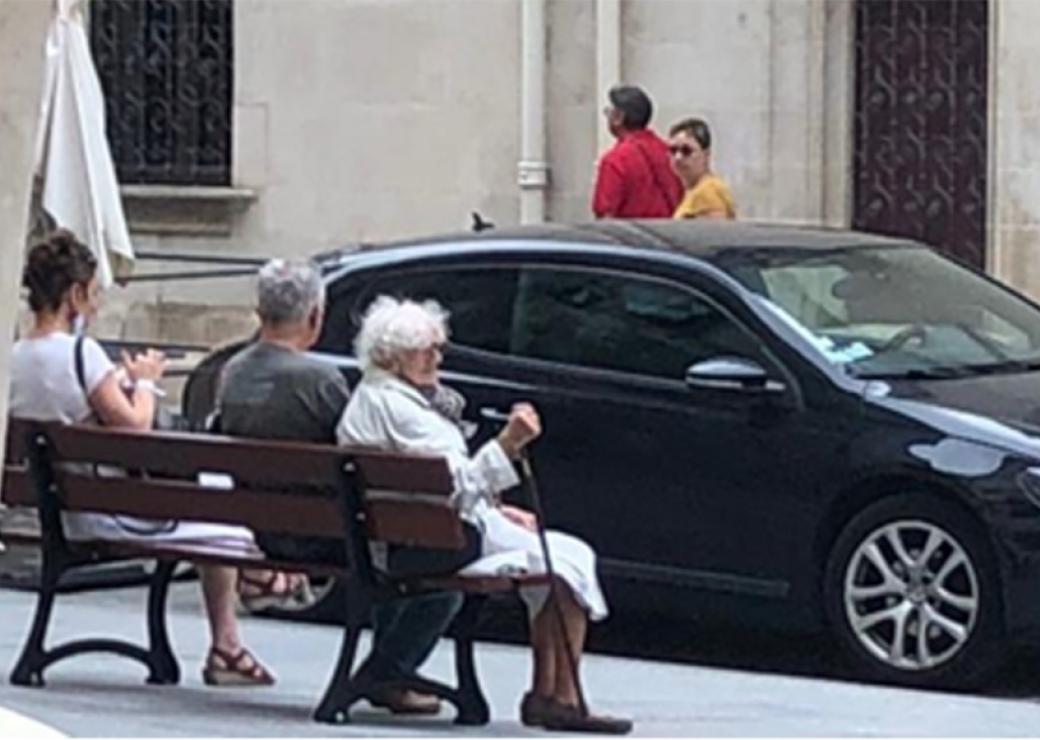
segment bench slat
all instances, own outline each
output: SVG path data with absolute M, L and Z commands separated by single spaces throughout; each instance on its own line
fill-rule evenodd
M 28 427 L 27 422 L 9 417 L 8 418 L 7 434 L 5 444 L 5 461 L 23 460 L 26 456 L 26 443 Z
M 200 471 L 222 472 L 233 476 L 242 487 L 260 485 L 268 486 L 308 484 L 335 485 L 348 458 L 340 449 L 325 445 L 240 439 L 215 435 L 164 432 L 116 430 L 82 426 L 46 425 L 46 432 L 53 443 L 56 459 L 93 462 L 129 469 L 138 469 L 180 477 L 192 477 Z
M 36 496 L 33 482 L 30 475 L 26 469 L 13 466 L 5 466 L 0 491 L 2 502 L 8 506 L 36 506 Z
M 509 592 L 519 586 L 532 585 L 546 585 L 550 582 L 548 576 L 541 574 L 514 576 L 449 576 L 419 579 L 417 584 L 421 589 L 438 590 L 456 590 L 471 593 L 491 594 Z
M 370 489 L 377 488 L 448 496 L 454 491 L 454 483 L 446 461 L 438 457 L 407 456 L 373 452 L 369 449 L 359 448 L 343 448 L 352 454 L 357 465 L 363 476 L 366 487 Z
M 377 500 L 367 499 L 365 504 L 368 538 L 392 544 L 457 550 L 464 548 L 466 541 L 457 511 L 448 506 L 424 501 L 388 500 Z
M 204 488 L 184 481 L 142 480 L 127 478 L 102 478 L 61 472 L 60 480 L 65 506 L 70 510 L 114 513 L 151 518 L 186 519 L 185 512 L 191 512 L 191 520 L 242 525 L 258 531 L 277 532 L 302 536 L 343 537 L 344 529 L 338 504 L 334 498 L 315 494 L 275 494 L 234 489 L 224 490 Z
M 291 571 L 305 569 L 310 575 L 329 576 L 345 576 L 350 570 L 338 565 L 309 562 L 305 564 L 266 557 L 259 549 L 246 549 L 221 543 L 201 541 L 155 542 L 138 543 L 92 540 L 69 543 L 72 552 L 81 551 L 95 553 L 100 558 L 131 558 L 135 557 L 182 560 L 199 563 L 212 563 L 251 567 L 258 567 Z M 32 541 L 26 538 L 22 541 Z

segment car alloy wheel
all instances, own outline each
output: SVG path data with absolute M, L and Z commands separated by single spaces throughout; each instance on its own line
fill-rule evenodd
M 919 671 L 938 667 L 958 654 L 970 639 L 980 612 L 979 578 L 970 554 L 952 534 L 934 523 L 915 519 L 901 519 L 878 527 L 869 533 L 852 553 L 846 568 L 843 589 L 845 613 L 850 629 L 864 649 L 879 660 L 898 670 Z
M 981 687 L 1006 654 L 1001 577 L 985 525 L 949 493 L 916 492 L 887 495 L 869 504 L 846 523 L 832 544 L 824 572 L 823 595 L 827 618 L 857 675 L 909 686 L 959 688 Z

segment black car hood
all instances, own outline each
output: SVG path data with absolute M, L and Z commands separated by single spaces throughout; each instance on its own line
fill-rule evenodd
M 865 401 L 920 421 L 952 437 L 977 442 L 1040 459 L 1040 371 L 939 380 L 889 380 L 868 382 L 864 395 Z

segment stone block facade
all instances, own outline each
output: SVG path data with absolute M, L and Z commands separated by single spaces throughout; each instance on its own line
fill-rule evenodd
M 500 225 L 520 220 L 517 164 L 520 157 L 523 0 L 237 0 L 234 13 L 233 207 L 216 197 L 207 209 L 138 194 L 130 208 L 137 246 L 158 251 L 243 256 L 306 255 L 351 243 L 465 229 L 474 209 Z M 660 130 L 681 117 L 700 114 L 714 126 L 714 166 L 731 183 L 743 218 L 846 226 L 850 223 L 854 0 L 620 0 L 620 80 L 645 86 L 657 104 L 654 125 Z M 1031 80 L 1040 45 L 1028 32 L 1040 19 L 1040 1 L 991 0 L 989 266 L 997 276 L 1040 296 L 1040 270 L 1033 255 L 1040 223 L 1040 181 L 1031 166 L 1040 153 L 1040 96 Z M 550 220 L 587 220 L 606 90 L 597 88 L 597 31 L 603 0 L 546 0 L 545 127 L 549 179 L 545 211 Z M 197 317 L 197 306 L 221 307 L 223 316 L 240 315 L 233 328 L 248 326 L 252 281 L 241 279 L 140 286 L 110 298 L 109 323 L 123 336 L 210 341 L 218 332 Z M 141 263 L 139 271 L 182 268 Z

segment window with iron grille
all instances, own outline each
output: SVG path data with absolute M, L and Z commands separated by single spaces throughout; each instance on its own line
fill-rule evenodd
M 89 15 L 90 38 L 94 59 L 106 100 L 107 134 L 119 179 L 123 183 L 226 186 L 230 184 L 233 45 L 231 0 L 91 0 Z

